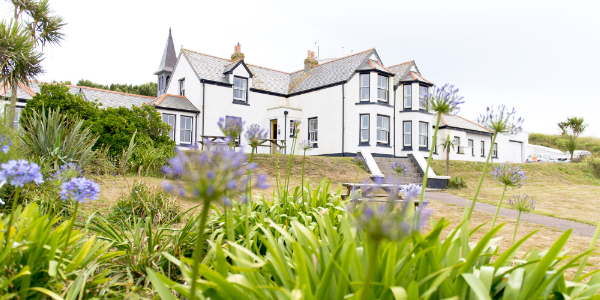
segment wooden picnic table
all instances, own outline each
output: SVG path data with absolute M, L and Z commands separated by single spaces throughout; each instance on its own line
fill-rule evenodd
M 402 198 L 400 194 L 400 189 L 406 187 L 407 185 L 382 184 L 368 183 L 367 184 L 363 183 L 342 183 L 342 187 L 343 186 L 347 188 L 347 194 L 341 196 L 345 199 L 351 195 L 353 187 L 355 187 L 361 191 L 361 197 L 358 201 L 364 201 L 370 196 L 375 196 L 373 193 L 380 189 L 386 192 L 387 194 L 384 199 L 371 199 L 371 201 L 377 202 L 388 201 L 387 197 L 393 192 L 394 188 L 396 189 L 396 193 L 391 196 L 391 200 L 403 202 Z M 419 199 L 413 199 L 416 208 L 419 203 Z M 424 201 L 425 206 L 429 201 Z

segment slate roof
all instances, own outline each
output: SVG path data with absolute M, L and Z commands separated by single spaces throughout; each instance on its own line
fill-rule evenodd
M 414 65 L 414 61 L 410 61 L 403 63 L 399 64 L 388 67 L 395 75 L 394 76 L 394 86 L 397 86 L 403 77 L 407 75 L 412 65 L 413 66 Z
M 356 70 L 374 70 L 392 75 L 396 74 L 393 71 L 386 67 L 378 61 L 374 61 L 370 59 L 361 64 Z
M 171 33 L 171 29 L 169 29 L 169 34 L 160 64 L 159 69 L 153 74 L 157 75 L 159 73 L 164 71 L 171 72 L 173 71 L 175 67 L 177 62 L 177 58 Z
M 441 123 L 440 127 L 445 126 L 465 129 L 482 132 L 490 133 L 491 131 L 475 122 L 472 121 L 457 115 L 452 115 L 444 114 L 441 118 Z
M 150 104 L 157 108 L 162 108 L 183 110 L 187 111 L 200 112 L 185 96 L 174 95 L 170 94 L 164 94 L 157 98 L 150 101 L 146 102 L 146 104 Z

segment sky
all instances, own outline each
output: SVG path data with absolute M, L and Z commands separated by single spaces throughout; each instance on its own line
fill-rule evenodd
M 92 1 L 50 0 L 50 6 L 69 23 L 65 29 L 66 38 L 60 45 L 45 47 L 44 74 L 38 78 L 43 81 L 60 81 L 85 79 L 104 84 L 117 83 L 139 84 L 156 80 L 154 72 L 158 68 L 170 27 L 177 52 L 181 47 L 227 59 L 233 52 L 233 47 L 239 42 L 248 63 L 288 72 L 301 69 L 308 50 L 318 51 L 320 58 L 340 57 L 372 48 L 376 49 L 384 65 L 390 66 L 414 59 L 423 77 L 439 85 L 450 83 L 458 87 L 465 101 L 459 114 L 473 120 L 489 106 L 505 105 L 516 109 L 517 115 L 525 119 L 525 131 L 552 134 L 559 133 L 557 123 L 571 116 L 583 117 L 587 126 L 586 135 L 600 137 L 600 95 L 597 88 L 600 82 L 600 17 L 600 1 L 280 1 L 185 1 L 181 0 L 157 1 L 112 0 Z M 0 7 L 4 20 L 11 17 L 11 6 L 3 0 Z

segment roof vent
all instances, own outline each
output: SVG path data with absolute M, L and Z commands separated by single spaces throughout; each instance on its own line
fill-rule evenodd
M 242 60 L 246 57 L 245 56 L 242 52 L 241 54 L 241 46 L 238 41 L 238 43 L 235 47 L 234 45 L 234 54 L 231 55 L 231 60 L 234 61 Z
M 304 71 L 309 71 L 313 66 L 318 65 L 318 62 L 316 58 L 315 60 L 315 53 L 316 52 L 308 50 L 308 56 L 304 61 Z

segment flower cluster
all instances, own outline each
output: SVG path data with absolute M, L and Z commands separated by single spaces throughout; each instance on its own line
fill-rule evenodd
M 12 145 L 12 143 L 10 137 L 6 136 L 6 134 L 2 134 L 2 136 L 0 136 L 0 151 L 5 152 L 3 153 L 8 153 L 9 150 Z
M 514 167 L 506 164 L 502 164 L 491 171 L 492 178 L 499 184 L 508 187 L 515 188 L 519 188 L 523 186 L 526 182 L 527 176 L 526 178 L 525 172 L 521 170 L 520 166 Z
M 308 140 L 302 140 L 298 145 L 299 149 L 304 151 L 308 151 L 308 150 L 312 149 L 312 143 Z
M 360 156 L 356 155 L 358 156 L 355 156 L 354 160 L 353 160 L 356 165 L 360 167 L 365 166 L 366 166 L 366 161 L 364 157 Z
M 239 137 L 241 133 L 243 128 L 244 122 L 242 122 L 241 118 L 220 118 L 217 124 L 225 136 L 233 140 Z
M 62 200 L 72 199 L 77 202 L 88 202 L 88 200 L 96 200 L 100 193 L 100 188 L 98 184 L 91 180 L 87 179 L 83 177 L 73 177 L 69 181 L 62 183 L 61 187 L 60 196 Z
M 418 184 L 413 184 L 411 183 L 401 188 L 400 191 L 403 195 L 403 199 L 407 200 L 411 200 L 416 198 L 419 197 L 422 191 L 422 186 Z
M 230 204 L 231 199 L 246 195 L 249 179 L 246 174 L 257 167 L 255 163 L 247 164 L 246 155 L 242 152 L 231 150 L 221 147 L 213 147 L 209 145 L 207 150 L 200 154 L 194 154 L 188 157 L 181 150 L 176 150 L 176 157 L 169 160 L 169 165 L 163 168 L 163 172 L 167 175 L 179 179 L 174 183 L 164 182 L 163 186 L 167 192 L 176 193 L 183 197 L 201 201 L 206 204 L 215 201 L 226 205 Z M 257 175 L 252 181 L 253 186 L 263 189 L 268 187 L 266 175 Z M 241 201 L 248 201 L 242 197 Z
M 267 140 L 267 134 L 266 130 L 259 128 L 261 127 L 257 124 L 252 124 L 246 132 L 245 136 L 248 141 L 249 145 L 253 148 L 255 148 L 259 146 L 266 138 Z
M 44 182 L 41 172 L 41 168 L 35 163 L 24 160 L 11 160 L 6 163 L 1 164 L 0 169 L 0 183 L 6 182 L 15 187 L 22 187 L 26 184 L 32 182 L 39 184 Z
M 400 174 L 408 172 L 408 169 L 406 165 L 400 162 L 395 162 L 391 167 L 393 171 L 397 173 L 398 174 Z
M 535 209 L 535 206 L 536 202 L 533 196 L 530 196 L 526 194 L 519 194 L 509 198 L 509 204 L 515 209 L 521 212 L 529 213 Z
M 486 108 L 486 113 L 479 116 L 477 122 L 488 129 L 494 133 L 500 133 L 510 135 L 516 135 L 522 131 L 522 124 L 524 120 L 523 118 L 516 119 L 516 112 L 513 107 L 512 111 L 510 111 L 503 105 L 496 108 L 492 106 Z
M 69 163 L 61 165 L 59 169 L 53 175 L 52 173 L 52 177 L 54 181 L 63 182 L 68 181 L 72 178 L 79 177 L 81 177 L 83 172 L 82 171 L 81 167 L 77 164 L 72 162 L 69 162 Z
M 426 94 L 424 98 L 421 101 L 421 106 L 438 113 L 445 114 L 458 113 L 460 109 L 459 106 L 464 103 L 463 98 L 458 96 L 459 89 L 454 87 L 454 85 L 445 84 L 444 86 L 440 87 L 435 86 L 431 88 L 432 92 Z

